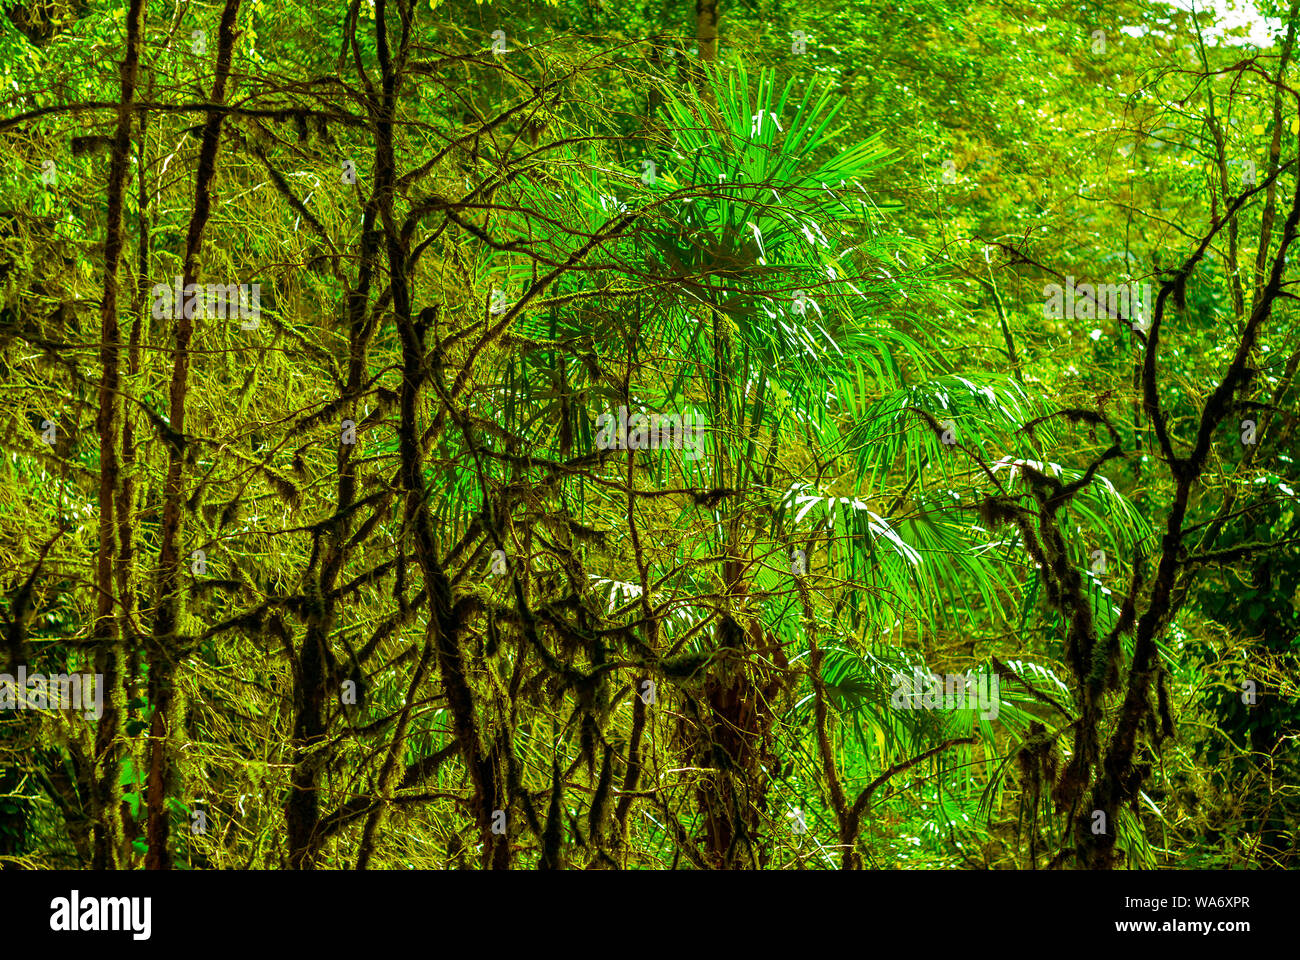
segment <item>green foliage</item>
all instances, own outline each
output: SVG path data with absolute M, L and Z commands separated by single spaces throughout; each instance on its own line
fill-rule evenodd
M 1292 298 L 1265 289 L 1294 193 L 1294 105 L 1275 106 L 1284 32 L 1246 69 L 1239 36 L 1159 2 L 1107 4 L 1104 51 L 1093 49 L 1094 11 L 972 0 L 906 0 L 890 6 L 722 3 L 716 57 L 686 6 L 388 0 L 324 5 L 240 3 L 222 92 L 218 7 L 145 5 L 125 151 L 113 164 L 129 5 L 95 1 L 0 6 L 0 370 L 7 396 L 0 473 L 1 670 L 106 673 L 105 712 L 0 710 L 0 864 L 34 867 L 504 867 L 689 868 L 1295 866 L 1296 762 L 1300 541 L 1293 460 L 1297 359 Z M 1165 302 L 1159 341 L 1115 315 L 1047 316 L 1043 288 L 1064 281 L 1151 284 Z M 187 274 L 198 284 L 261 284 L 259 317 L 166 315 L 152 289 Z M 999 678 L 998 710 L 898 707 L 899 683 L 915 674 Z M 611 445 L 600 424 L 622 410 L 681 428 Z M 1142 711 L 1132 756 L 1115 759 L 1128 691 Z M 1275 182 L 1230 217 L 1248 160 Z M 114 311 L 103 317 L 108 240 L 120 228 Z M 1086 830 L 1095 800 L 1114 827 L 1103 843 Z M 122 223 L 108 223 L 116 174 Z M 190 829 L 199 800 L 212 829 Z

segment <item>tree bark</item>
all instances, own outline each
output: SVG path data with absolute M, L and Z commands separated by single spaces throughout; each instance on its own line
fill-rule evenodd
M 96 561 L 97 604 L 94 637 L 96 644 L 96 670 L 104 687 L 104 711 L 95 730 L 91 805 L 94 830 L 92 867 L 98 869 L 116 868 L 122 841 L 120 819 L 113 815 L 118 788 L 117 739 L 119 723 L 118 670 L 119 653 L 114 615 L 114 506 L 119 477 L 116 441 L 120 386 L 120 334 L 117 317 L 118 284 L 117 278 L 123 247 L 123 203 L 144 16 L 144 0 L 131 0 L 127 15 L 126 55 L 120 69 L 120 98 L 108 180 L 104 288 L 100 312 L 100 349 L 101 379 L 96 427 L 100 442 L 100 465 L 98 542 Z

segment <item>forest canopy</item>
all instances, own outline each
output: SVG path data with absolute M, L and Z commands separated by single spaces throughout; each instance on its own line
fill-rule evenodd
M 1295 251 L 1300 215 L 1300 101 L 1295 44 L 1300 4 L 1039 3 L 989 0 L 600 2 L 34 0 L 0 5 L 0 869 L 1020 869 L 1295 868 L 1300 862 L 1300 538 Z

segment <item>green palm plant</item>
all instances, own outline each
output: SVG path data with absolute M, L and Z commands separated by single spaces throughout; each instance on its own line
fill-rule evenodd
M 603 622 L 629 627 L 647 606 L 661 618 L 657 655 L 706 657 L 736 641 L 725 622 L 753 623 L 800 666 L 809 655 L 809 628 L 827 637 L 820 671 L 829 706 L 842 719 L 840 749 L 848 765 L 875 772 L 947 739 L 975 737 L 981 761 L 952 764 L 963 790 L 976 790 L 975 770 L 992 792 L 1001 782 L 1003 748 L 1048 716 L 1026 691 L 1005 687 L 998 721 L 961 711 L 951 716 L 891 708 L 892 678 L 915 667 L 952 666 L 923 645 L 938 629 L 1025 621 L 1034 584 L 1016 538 L 983 527 L 974 505 L 1017 461 L 1042 464 L 1056 439 L 1045 425 L 1029 436 L 1019 427 L 1047 413 L 1015 379 L 990 372 L 976 379 L 955 374 L 943 361 L 921 273 L 899 265 L 922 260 L 924 251 L 891 239 L 885 211 L 871 201 L 866 185 L 888 170 L 889 155 L 874 137 L 838 153 L 827 147 L 841 103 L 822 87 L 795 94 L 795 84 L 737 71 L 708 76 L 712 97 L 667 94 L 650 178 L 610 165 L 596 151 L 563 182 L 551 171 L 512 182 L 514 204 L 495 208 L 499 235 L 530 236 L 556 262 L 575 236 L 595 237 L 599 265 L 563 275 L 536 309 L 516 321 L 519 347 L 502 358 L 484 407 L 499 410 L 505 433 L 524 438 L 535 456 L 553 459 L 595 451 L 593 421 L 618 406 L 699 413 L 711 424 L 710 456 L 640 458 L 637 470 L 649 487 L 724 491 L 731 494 L 703 502 L 679 495 L 652 501 L 663 525 L 682 532 L 655 555 L 644 586 L 625 573 L 591 574 L 588 607 Z M 1111 486 L 1089 488 L 1075 503 L 1076 519 L 1117 557 L 1130 553 L 1148 532 Z M 780 714 L 765 706 L 804 783 L 817 782 L 820 764 L 806 738 L 813 694 L 804 688 Z M 580 477 L 566 486 L 566 503 L 584 523 L 639 510 Z M 523 289 L 539 266 L 515 252 L 498 249 L 484 259 L 494 289 Z M 614 522 L 607 531 L 612 555 L 630 560 L 637 546 L 627 526 Z M 479 479 L 461 474 L 446 492 L 457 503 L 471 502 Z M 809 546 L 806 577 L 791 573 L 791 551 Z M 510 471 L 499 463 L 487 465 L 492 483 L 508 482 Z M 1101 589 L 1094 591 L 1099 611 L 1113 617 L 1114 605 Z M 630 230 L 605 235 L 613 221 L 635 214 Z M 811 607 L 798 603 L 798 580 L 811 591 Z M 853 487 L 817 479 L 848 472 Z M 759 679 L 749 676 L 749 698 L 760 702 Z

